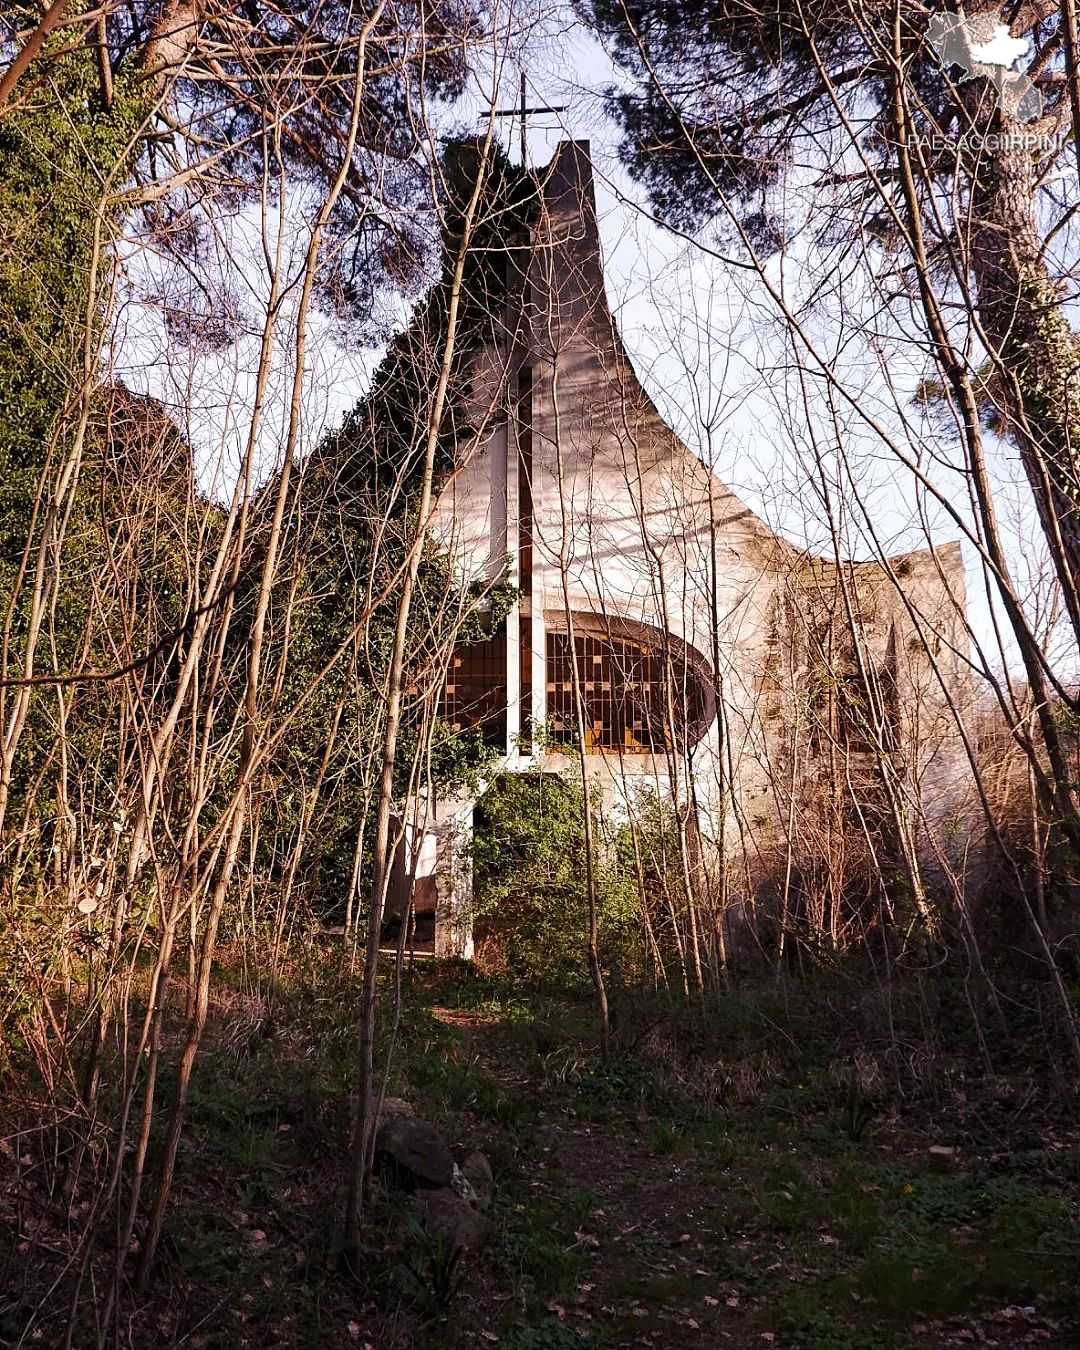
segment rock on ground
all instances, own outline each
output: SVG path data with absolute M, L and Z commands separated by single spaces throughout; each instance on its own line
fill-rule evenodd
M 474 1151 L 465 1157 L 460 1167 L 461 1175 L 470 1188 L 476 1205 L 485 1211 L 491 1204 L 494 1190 L 494 1179 L 491 1166 L 487 1158 L 482 1152 Z
M 411 1115 L 395 1114 L 384 1119 L 376 1135 L 375 1148 L 376 1162 L 389 1167 L 399 1178 L 421 1187 L 449 1187 L 453 1181 L 455 1165 L 449 1148 L 436 1129 L 430 1123 Z
M 385 1097 L 380 1105 L 379 1118 L 380 1123 L 392 1117 L 402 1116 L 413 1117 L 415 1114 L 413 1106 L 406 1100 L 396 1097 Z
M 429 1190 L 423 1194 L 424 1219 L 426 1231 L 433 1236 L 444 1236 L 463 1249 L 474 1251 L 483 1245 L 489 1235 L 491 1227 L 490 1221 L 450 1187 Z

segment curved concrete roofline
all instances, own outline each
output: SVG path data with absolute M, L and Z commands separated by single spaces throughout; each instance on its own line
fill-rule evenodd
M 535 235 L 561 213 L 556 204 L 575 198 L 582 231 L 574 242 L 597 261 L 595 266 L 581 269 L 591 292 L 591 307 L 595 315 L 602 317 L 616 361 L 643 413 L 663 430 L 675 454 L 691 462 L 700 471 L 704 471 L 718 490 L 717 499 L 735 503 L 740 526 L 755 531 L 788 554 L 789 561 L 828 567 L 837 566 L 837 560 L 800 547 L 777 532 L 738 496 L 695 451 L 691 450 L 666 421 L 639 376 L 622 339 L 607 295 L 603 249 L 599 234 L 590 143 L 586 138 L 561 140 L 548 164 L 533 171 L 538 183 L 541 200 L 548 209 L 542 213 Z M 901 552 L 882 560 L 843 560 L 840 565 L 879 570 L 920 563 L 947 550 L 950 566 L 956 567 L 961 549 L 960 541 L 950 541 L 942 545 Z M 533 240 L 538 248 L 567 248 L 568 239 Z M 551 300 L 545 296 L 538 307 Z
M 538 235 L 552 219 L 566 215 L 565 204 L 568 200 L 576 202 L 582 231 L 573 241 L 577 248 L 596 259 L 596 266 L 581 269 L 591 292 L 591 307 L 595 315 L 602 317 L 614 356 L 641 411 L 661 428 L 676 455 L 686 459 L 699 471 L 704 471 L 717 486 L 719 499 L 727 498 L 737 505 L 740 525 L 759 531 L 797 556 L 803 551 L 777 533 L 734 492 L 697 453 L 690 449 L 665 419 L 639 376 L 619 331 L 607 294 L 603 249 L 599 234 L 590 143 L 587 139 L 568 139 L 560 142 L 547 166 L 535 170 L 542 202 L 547 207 L 536 230 Z M 566 249 L 570 241 L 558 238 L 547 240 L 536 238 L 537 248 Z M 550 297 L 538 297 L 535 302 L 541 311 L 550 302 Z

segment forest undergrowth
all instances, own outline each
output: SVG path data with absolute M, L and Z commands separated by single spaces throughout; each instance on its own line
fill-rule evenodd
M 909 972 L 882 991 L 858 967 L 837 963 L 810 978 L 763 976 L 696 1005 L 655 991 L 612 990 L 612 1053 L 600 1059 L 589 991 L 486 975 L 465 964 L 424 962 L 407 971 L 386 1091 L 405 1098 L 455 1146 L 484 1151 L 496 1176 L 491 1240 L 474 1256 L 425 1236 L 393 1192 L 376 1183 L 355 1278 L 340 1273 L 339 1199 L 350 1115 L 358 979 L 338 947 L 310 945 L 292 952 L 273 999 L 239 949 L 225 948 L 166 1234 L 148 1289 L 114 1343 L 133 1346 L 501 1347 L 506 1350 L 767 1345 L 872 1350 L 906 1346 L 1080 1344 L 1074 1285 L 1080 1262 L 1080 1139 L 1074 1090 L 1015 1007 L 1009 1037 L 997 1037 L 992 1074 L 965 1028 L 962 991 L 939 976 Z M 56 1193 L 58 1121 L 44 1126 L 28 1079 L 2 1128 L 0 1335 L 4 1344 L 94 1345 L 93 1270 L 72 1303 L 82 1199 L 62 1208 Z M 394 987 L 381 989 L 384 1056 L 394 1018 Z

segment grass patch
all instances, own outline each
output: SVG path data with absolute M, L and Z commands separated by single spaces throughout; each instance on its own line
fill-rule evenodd
M 562 1189 L 556 1198 L 539 1199 L 503 1206 L 497 1215 L 497 1231 L 487 1256 L 488 1263 L 509 1289 L 515 1309 L 524 1316 L 534 1313 L 553 1300 L 571 1297 L 591 1267 L 592 1257 L 588 1244 L 578 1236 L 594 1205 L 594 1199 L 586 1190 Z
M 514 1329 L 499 1342 L 499 1350 L 590 1350 L 598 1344 L 595 1334 L 574 1329 L 554 1318 L 548 1318 L 539 1325 Z
M 330 957 L 286 970 L 273 1005 L 251 993 L 224 995 L 214 1008 L 192 1087 L 174 1198 L 150 1304 L 138 1313 L 134 1343 L 234 1347 L 271 1341 L 303 1350 L 369 1344 L 404 1350 L 469 1346 L 483 1327 L 507 1350 L 561 1350 L 661 1336 L 676 1318 L 680 1344 L 752 1343 L 767 1331 L 781 1347 L 902 1350 L 919 1322 L 936 1329 L 1019 1304 L 1068 1322 L 1080 1255 L 1080 1147 L 1070 1108 L 1031 1078 L 982 1082 L 975 1060 L 938 1063 L 920 1086 L 899 1072 L 871 1017 L 864 1046 L 826 1034 L 842 1007 L 787 999 L 778 988 L 718 997 L 707 1011 L 613 989 L 614 1054 L 603 1062 L 597 1051 L 593 1004 L 575 991 L 529 988 L 458 966 L 425 965 L 408 974 L 389 1084 L 461 1150 L 483 1149 L 495 1170 L 494 1234 L 484 1252 L 467 1258 L 411 1226 L 389 1196 L 369 1207 L 361 1280 L 345 1281 L 334 1268 L 355 1067 L 355 975 Z M 171 1054 L 163 1064 L 150 1167 L 156 1162 L 176 1071 Z M 390 984 L 385 985 L 379 1060 L 393 1019 Z M 956 1155 L 930 1157 L 927 1145 L 956 1141 Z M 78 1326 L 92 1327 L 85 1299 Z

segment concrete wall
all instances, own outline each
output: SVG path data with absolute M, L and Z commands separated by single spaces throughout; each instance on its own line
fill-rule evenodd
M 688 645 L 712 674 L 720 701 L 719 714 L 694 750 L 690 767 L 703 809 L 705 835 L 722 828 L 764 867 L 787 813 L 775 778 L 791 769 L 785 755 L 798 714 L 798 688 L 819 656 L 807 634 L 826 617 L 846 631 L 855 612 L 870 664 L 895 668 L 909 792 L 923 794 L 942 818 L 957 808 L 957 741 L 947 714 L 948 698 L 964 699 L 963 638 L 956 605 L 963 606 L 964 576 L 959 545 L 905 555 L 885 567 L 865 563 L 842 568 L 805 555 L 770 530 L 687 448 L 664 422 L 633 372 L 606 301 L 587 143 L 565 142 L 540 177 L 541 191 L 528 268 L 524 339 L 516 352 L 488 353 L 479 359 L 477 384 L 486 388 L 498 369 L 531 369 L 533 568 L 523 607 L 532 616 L 532 715 L 538 726 L 544 722 L 545 632 L 572 611 L 581 623 L 635 625 L 668 632 Z M 508 567 L 510 580 L 518 585 L 519 423 L 512 415 L 475 451 L 440 508 L 437 533 L 469 580 L 493 580 Z M 625 774 L 670 783 L 672 767 L 666 756 L 591 756 L 611 802 L 620 795 L 615 780 Z M 508 761 L 516 763 L 517 612 L 509 620 L 510 721 Z M 939 674 L 928 660 L 917 634 L 919 624 L 937 630 Z M 545 761 L 552 769 L 567 761 L 556 754 Z

